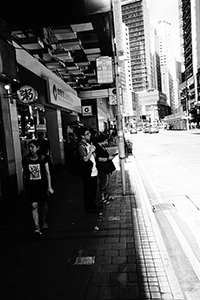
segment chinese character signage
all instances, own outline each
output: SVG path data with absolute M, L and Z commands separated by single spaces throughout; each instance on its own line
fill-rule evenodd
M 22 102 L 26 104 L 29 104 L 37 100 L 38 96 L 38 94 L 36 90 L 32 87 L 27 85 L 22 86 L 17 92 L 18 98 L 21 102 Z

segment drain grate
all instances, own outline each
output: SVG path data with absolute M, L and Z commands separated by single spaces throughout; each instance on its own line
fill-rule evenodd
M 175 205 L 172 203 L 160 203 L 158 204 L 153 204 L 152 207 L 153 212 L 163 210 L 169 210 L 175 208 Z

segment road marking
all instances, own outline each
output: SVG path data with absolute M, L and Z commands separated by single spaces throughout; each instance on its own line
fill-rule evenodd
M 170 214 L 169 212 L 164 212 L 174 231 L 179 241 L 184 252 L 188 258 L 191 265 L 199 281 L 200 281 L 200 264 L 193 252 L 186 239 L 182 233 L 174 219 Z
M 190 246 L 185 238 L 182 233 L 174 219 L 170 213 L 170 212 L 163 211 L 163 212 L 170 223 L 172 228 L 176 235 L 178 240 L 180 243 L 182 247 L 183 252 L 185 253 L 193 269 L 199 280 L 200 280 L 200 264 L 198 260 L 196 258 Z M 140 161 L 146 175 L 147 176 L 152 189 L 159 203 L 164 203 L 164 202 L 161 195 L 155 186 L 150 177 L 148 173 L 144 167 L 141 161 Z
M 190 201 L 188 206 L 185 200 L 186 205 L 185 206 L 181 200 L 181 204 L 178 200 L 176 203 L 176 208 L 178 208 L 179 216 L 183 221 L 187 220 L 187 222 L 186 224 L 189 228 L 191 232 L 195 239 L 199 249 L 200 249 L 200 239 L 199 232 L 200 228 L 199 227 L 195 221 L 195 217 L 191 216 L 193 210 L 195 214 L 196 216 L 196 214 L 200 216 L 199 213 L 199 212 L 195 205 L 191 202 Z M 185 207 L 186 206 L 189 208 L 187 210 Z M 181 212 L 182 214 L 179 213 Z M 192 210 L 191 209 L 192 207 Z
M 194 172 L 200 172 L 200 165 L 196 164 L 189 164 L 184 166 L 182 165 L 177 165 L 176 167 L 164 165 L 157 167 L 153 167 L 152 170 L 156 175 L 169 174 L 180 174 L 180 172 L 183 173 L 187 173 L 192 170 Z
M 176 299 L 183 300 L 184 298 L 178 281 L 176 276 L 170 259 L 159 228 L 155 217 L 152 211 L 147 193 L 140 175 L 135 159 L 132 160 L 133 167 L 129 166 L 130 173 L 131 175 L 134 171 L 136 175 L 134 177 L 135 178 L 137 182 L 136 186 L 137 190 L 136 194 L 138 195 L 139 199 L 141 199 L 143 204 L 144 209 L 146 209 L 148 215 L 151 221 L 151 223 L 155 236 L 158 246 L 159 244 L 160 253 L 165 269 L 167 275 L 174 299 Z M 130 176 L 130 179 L 133 180 L 132 176 Z M 134 182 L 133 185 L 134 186 Z

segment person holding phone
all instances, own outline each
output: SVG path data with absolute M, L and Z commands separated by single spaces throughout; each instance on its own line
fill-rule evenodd
M 115 169 L 115 167 L 112 161 L 115 155 L 109 155 L 108 151 L 107 151 L 106 147 L 108 144 L 108 136 L 103 133 L 100 133 L 98 137 L 98 142 L 96 146 L 96 157 L 98 173 L 99 181 L 99 188 L 101 196 L 101 200 L 102 204 L 109 204 L 110 201 L 114 200 L 114 198 L 110 196 L 109 197 L 108 190 L 110 180 L 110 176 Z
M 86 213 L 92 214 L 97 213 L 99 213 L 97 209 L 102 208 L 97 206 L 95 202 L 96 198 L 97 189 L 98 171 L 96 166 L 96 162 L 95 155 L 96 147 L 92 144 L 90 140 L 91 136 L 90 130 L 89 129 L 85 127 L 81 127 L 78 132 L 79 138 L 79 142 L 77 148 L 78 153 L 82 161 L 82 165 L 85 170 L 83 177 L 82 175 L 83 189 L 83 199 Z

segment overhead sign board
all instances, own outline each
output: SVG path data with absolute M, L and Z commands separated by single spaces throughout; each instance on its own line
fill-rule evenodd
M 81 113 L 81 99 L 74 94 L 72 94 L 69 90 L 65 90 L 63 87 L 52 80 L 50 79 L 48 79 L 49 84 L 50 98 L 50 103 L 73 111 L 79 113 Z

